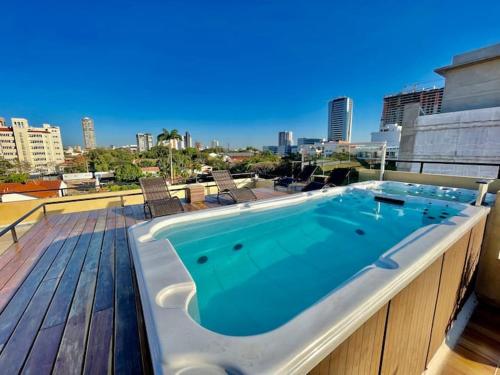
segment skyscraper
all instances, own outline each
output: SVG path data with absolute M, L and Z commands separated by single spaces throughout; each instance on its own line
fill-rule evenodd
M 153 139 L 151 134 L 149 133 L 137 133 L 136 136 L 137 145 L 138 151 L 139 152 L 149 151 L 153 146 Z
M 280 131 L 279 134 L 279 139 L 278 146 L 291 146 L 293 142 L 293 133 L 290 131 Z
M 328 107 L 328 141 L 343 141 L 350 142 L 351 140 L 353 105 L 352 99 L 348 97 L 340 97 L 330 101 Z
M 187 131 L 185 132 L 184 141 L 184 146 L 185 148 L 189 148 L 193 147 L 192 140 L 190 133 Z
M 88 117 L 85 117 L 81 120 L 83 132 L 83 138 L 84 148 L 87 149 L 94 149 L 96 148 L 96 144 L 94 127 L 94 123 L 92 119 Z

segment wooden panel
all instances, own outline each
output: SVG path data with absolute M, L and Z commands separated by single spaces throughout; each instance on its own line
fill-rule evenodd
M 458 296 L 469 242 L 470 232 L 469 232 L 448 249 L 444 255 L 436 307 L 429 350 L 427 357 L 427 365 L 432 358 L 443 341 L 452 319 L 454 318 L 458 300 Z
M 485 227 L 486 223 L 486 218 L 484 218 L 472 229 L 469 244 L 468 253 L 466 261 L 465 271 L 463 284 L 464 288 L 462 291 L 462 296 L 465 295 L 466 289 L 471 281 L 478 264 L 484 232 Z
M 387 314 L 387 304 L 374 315 L 359 328 L 353 334 L 311 371 L 311 375 L 338 375 L 346 374 L 353 375 L 369 375 L 378 373 L 383 342 L 384 331 Z
M 402 374 L 406 375 L 421 374 L 425 368 L 437 295 L 443 257 L 441 257 L 396 296 L 390 302 L 382 362 L 381 374 Z

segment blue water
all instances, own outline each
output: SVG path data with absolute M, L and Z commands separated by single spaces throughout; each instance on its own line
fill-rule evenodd
M 372 194 L 366 191 L 354 190 L 335 197 L 324 198 L 289 207 L 236 215 L 228 217 L 176 225 L 161 233 L 156 237 L 169 239 L 196 282 L 200 324 L 209 329 L 223 334 L 241 336 L 261 333 L 277 328 L 322 298 L 367 266 L 375 262 L 378 257 L 418 228 L 431 224 L 437 224 L 458 213 L 458 209 L 442 204 L 430 203 L 424 204 L 410 203 L 400 206 L 374 201 Z

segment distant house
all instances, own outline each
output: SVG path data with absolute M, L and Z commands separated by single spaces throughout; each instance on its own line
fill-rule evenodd
M 60 180 L 31 180 L 25 183 L 0 183 L 0 202 L 11 202 L 44 198 L 54 198 L 64 196 L 63 189 L 67 188 L 66 183 Z

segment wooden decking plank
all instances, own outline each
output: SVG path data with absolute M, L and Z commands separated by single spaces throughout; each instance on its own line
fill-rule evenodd
M 0 273 L 0 311 L 3 310 L 12 296 L 12 292 L 15 291 L 30 271 L 36 262 L 35 262 L 50 244 L 54 240 L 54 236 L 61 230 L 61 227 L 68 218 L 64 215 L 63 215 L 55 219 L 57 220 L 52 227 L 45 232 L 43 238 L 35 243 L 33 247 L 26 247 L 19 253 L 4 267 Z
M 80 229 L 80 236 L 73 242 L 74 248 L 63 272 L 60 276 L 61 269 L 57 268 L 57 272 L 51 272 L 52 268 L 47 274 L 45 278 L 50 279 L 54 278 L 60 280 L 43 322 L 42 327 L 36 338 L 24 368 L 22 372 L 38 374 L 43 369 L 51 371 L 58 351 L 67 316 L 76 286 L 84 260 L 97 219 L 97 211 L 94 211 L 84 217 L 85 221 L 80 221 L 78 225 Z
M 108 309 L 97 311 L 92 317 L 92 325 L 90 329 L 89 341 L 85 359 L 84 374 L 101 374 L 110 373 L 113 365 L 112 360 L 113 321 L 114 309 L 109 307 Z
M 82 267 L 97 219 L 97 211 L 93 211 L 87 220 L 86 224 L 73 253 L 60 281 L 43 323 L 42 328 L 47 328 L 64 323 L 66 320 L 69 309 Z
M 50 279 L 52 280 L 43 281 L 40 285 L 18 324 L 11 338 L 6 344 L 4 349 L 0 355 L 0 369 L 2 369 L 2 373 L 9 374 L 13 374 L 18 373 L 21 369 L 35 337 L 43 318 L 43 313 L 50 302 L 50 298 L 57 283 L 57 279 Z
M 53 372 L 64 374 L 80 373 L 83 365 L 84 354 L 94 297 L 98 266 L 105 227 L 107 211 L 101 211 L 97 221 L 87 253 L 77 286 L 61 342 L 58 354 L 54 365 Z
M 135 293 L 133 285 L 132 273 L 126 228 L 125 218 L 122 215 L 117 222 L 115 264 L 116 285 L 120 287 L 115 287 L 115 306 L 114 371 L 117 373 L 137 373 L 142 372 L 140 349 L 140 344 L 138 336 L 138 323 L 135 302 Z
M 76 222 L 74 218 L 65 222 L 51 244 L 46 250 L 37 263 L 33 267 L 32 271 L 17 290 L 13 296 L 9 303 L 0 316 L 0 351 L 5 344 L 14 330 L 24 310 L 35 293 L 47 271 L 59 252 Z
M 24 247 L 32 244 L 33 239 L 37 238 L 50 224 L 56 217 L 50 216 L 48 217 L 44 217 L 39 221 L 32 226 L 24 235 L 20 237 L 17 243 L 12 243 L 0 256 L 0 271 L 12 259 L 21 252 Z
M 50 327 L 45 329 L 41 329 L 34 341 L 23 371 L 31 373 L 40 371 L 40 368 L 51 370 L 53 361 L 57 352 L 61 335 L 64 328 L 64 324 L 59 324 L 56 328 Z M 85 212 L 80 214 L 74 214 L 78 221 L 58 255 L 45 275 L 44 280 L 48 280 L 55 279 L 59 282 L 66 267 L 75 249 L 79 239 L 83 232 L 87 221 L 89 217 L 89 212 Z M 50 357 L 53 360 L 49 361 Z M 53 292 L 54 295 L 56 289 Z
M 53 363 L 58 351 L 60 340 L 64 330 L 64 323 L 38 331 L 37 337 L 24 366 L 22 370 L 22 374 L 33 374 L 37 375 L 44 374 L 50 374 L 53 366 Z
M 89 212 L 85 212 L 80 214 L 73 214 L 77 217 L 77 222 L 71 233 L 66 241 L 63 246 L 57 258 L 51 266 L 44 278 L 44 279 L 59 278 L 61 277 L 75 248 L 76 245 L 83 230 L 84 230 L 85 224 L 89 216 Z
M 108 215 L 101 254 L 97 279 L 95 298 L 90 326 L 84 366 L 84 373 L 106 373 L 110 371 L 112 367 L 112 345 L 114 322 L 114 248 L 116 224 L 116 209 L 111 209 Z

